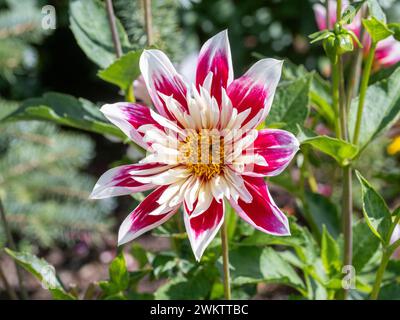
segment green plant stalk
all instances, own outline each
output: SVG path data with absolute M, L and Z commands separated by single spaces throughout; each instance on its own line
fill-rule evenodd
M 374 58 L 375 54 L 376 44 L 377 43 L 373 42 L 369 51 L 366 63 L 365 64 L 361 81 L 359 98 L 358 105 L 356 122 L 354 130 L 353 139 L 353 144 L 358 144 L 361 125 L 362 118 L 365 99 L 367 89 Z
M 151 0 L 143 0 L 144 13 L 145 23 L 145 27 L 147 39 L 147 46 L 151 46 L 154 44 L 153 37 L 152 17 L 151 10 Z
M 225 299 L 227 300 L 231 300 L 231 289 L 230 280 L 229 259 L 229 250 L 228 239 L 227 220 L 225 216 L 225 218 L 221 228 L 221 244 L 222 248 L 223 268 L 223 277 L 224 291 Z
M 351 105 L 352 99 L 356 97 L 359 89 L 361 73 L 362 69 L 363 53 L 363 48 L 357 47 L 355 56 L 352 64 L 350 73 L 351 77 L 350 77 L 348 86 L 347 95 L 347 112 L 349 112 Z M 361 27 L 359 40 L 363 43 L 364 33 L 364 28 Z M 364 17 L 365 13 L 363 9 L 360 9 L 361 17 Z
M 126 101 L 134 103 L 135 101 L 136 103 L 136 99 L 134 93 L 134 88 L 132 83 L 128 88 L 125 93 L 125 97 Z
M 351 106 L 351 102 L 352 100 L 356 95 L 358 91 L 361 73 L 362 60 L 363 56 L 363 52 L 361 48 L 358 48 L 355 56 L 352 62 L 351 70 L 350 72 L 351 76 L 349 80 L 347 92 L 347 104 L 346 102 L 347 110 L 347 114 L 349 111 Z
M 379 268 L 378 268 L 375 280 L 371 294 L 370 299 L 373 300 L 377 300 L 379 293 L 383 277 L 385 271 L 390 258 L 393 252 L 394 251 L 390 250 L 385 249 L 383 252 L 381 262 Z
M 342 188 L 343 192 L 342 209 L 343 228 L 344 242 L 344 250 L 343 265 L 352 265 L 352 213 L 353 202 L 352 193 L 352 172 L 351 163 L 343 168 L 342 172 L 343 172 Z M 343 75 L 343 62 L 341 57 L 339 57 L 338 65 L 338 69 L 340 88 L 340 97 L 339 101 L 340 107 L 340 114 L 341 132 L 342 134 L 341 139 L 347 141 L 349 140 L 348 129 L 347 111 Z M 347 289 L 344 293 L 344 298 L 347 298 Z
M 378 298 L 384 273 L 386 269 L 388 263 L 395 250 L 400 246 L 400 239 L 398 239 L 392 244 L 390 244 L 390 240 L 396 226 L 399 222 L 400 218 L 400 215 L 398 215 L 392 224 L 386 239 L 385 240 L 383 252 L 379 268 L 378 269 L 373 287 L 370 298 L 371 300 L 375 300 Z
M 110 28 L 113 42 L 115 51 L 116 53 L 116 57 L 119 58 L 122 56 L 122 49 L 117 29 L 116 24 L 115 16 L 112 3 L 112 0 L 106 0 L 106 9 Z
M 116 20 L 113 7 L 112 0 L 106 0 L 106 8 L 108 20 L 114 47 L 117 60 L 118 59 L 122 56 L 123 53 L 117 28 L 116 24 Z M 131 102 L 136 102 L 135 96 L 134 93 L 133 84 L 131 84 L 125 93 L 125 97 L 126 101 Z
M 8 224 L 4 207 L 1 198 L 0 201 L 0 211 L 1 219 L 3 226 L 8 242 L 8 244 L 12 250 L 16 251 L 16 246 L 13 238 Z M 24 281 L 24 277 L 21 269 L 15 261 L 14 261 L 17 273 L 18 283 L 19 281 L 19 286 L 21 291 L 21 295 L 24 300 L 28 299 L 28 295 L 26 291 Z
M 332 100 L 333 108 L 335 115 L 335 133 L 337 137 L 341 137 L 342 135 L 342 130 L 340 122 L 339 100 L 340 84 L 340 80 L 337 66 L 338 62 L 335 64 L 331 64 L 332 68 Z
M 342 214 L 343 224 L 344 244 L 344 248 L 343 265 L 352 265 L 352 207 L 353 203 L 352 194 L 352 169 L 350 165 L 343 167 L 343 185 L 342 183 L 343 191 L 343 195 Z
M 342 0 L 337 0 L 336 3 L 337 1 L 336 10 L 336 21 L 339 21 L 341 18 L 342 4 Z M 329 12 L 327 12 L 327 16 L 329 16 Z M 328 0 L 327 2 L 329 2 Z

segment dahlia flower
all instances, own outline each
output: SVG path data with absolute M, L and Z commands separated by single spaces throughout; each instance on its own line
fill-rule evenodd
M 380 67 L 389 67 L 400 61 L 400 43 L 392 36 L 378 42 L 375 54 L 374 69 L 378 69 Z M 329 11 L 328 15 L 329 19 L 329 26 L 327 26 L 326 12 L 326 8 L 324 5 L 317 3 L 313 7 L 317 25 L 319 30 L 322 30 L 332 28 L 336 22 L 336 1 L 329 0 Z M 348 29 L 354 32 L 359 38 L 361 33 L 362 23 L 362 19 L 359 11 L 351 23 L 345 26 Z M 366 33 L 363 40 L 364 54 L 367 55 L 370 49 L 371 40 L 369 35 Z M 343 5 L 342 11 L 349 5 L 348 1 L 343 1 L 342 7 Z
M 274 59 L 264 59 L 257 62 L 240 78 L 233 80 L 233 73 L 230 48 L 227 32 L 223 31 L 208 40 L 201 49 L 197 62 L 195 82 L 189 87 L 164 53 L 158 50 L 145 50 L 140 59 L 140 69 L 156 111 L 144 105 L 125 102 L 104 105 L 101 109 L 104 115 L 131 139 L 147 151 L 146 157 L 138 163 L 116 167 L 103 174 L 95 186 L 90 198 L 96 199 L 130 194 L 154 189 L 129 215 L 121 225 L 118 236 L 118 244 L 123 244 L 160 225 L 183 208 L 183 218 L 190 243 L 196 259 L 200 259 L 207 246 L 214 238 L 224 220 L 224 198 L 228 201 L 240 217 L 257 229 L 273 235 L 282 236 L 290 234 L 287 216 L 274 203 L 263 177 L 277 175 L 287 166 L 299 148 L 299 143 L 292 134 L 283 130 L 273 129 L 255 130 L 268 114 L 281 73 L 282 62 Z

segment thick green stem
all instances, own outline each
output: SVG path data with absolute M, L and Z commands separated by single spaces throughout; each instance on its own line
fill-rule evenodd
M 350 165 L 343 168 L 343 182 L 342 189 L 343 187 L 342 203 L 343 201 L 342 208 L 343 229 L 344 239 L 344 247 L 343 266 L 352 265 L 352 170 Z
M 342 181 L 342 218 L 344 241 L 344 248 L 343 265 L 348 266 L 352 265 L 352 211 L 353 207 L 352 188 L 352 170 L 350 164 L 343 167 L 342 174 L 343 172 Z M 338 90 L 339 92 L 339 106 L 340 128 L 341 126 L 340 135 L 341 140 L 349 141 L 346 101 L 345 96 L 343 72 L 343 64 L 342 59 L 339 55 L 336 66 L 337 70 L 337 80 L 339 84 Z M 349 291 L 346 288 L 343 293 L 343 298 L 346 299 Z
M 374 58 L 376 46 L 376 43 L 372 42 L 366 63 L 364 69 L 361 82 L 359 100 L 357 114 L 356 122 L 354 130 L 353 141 L 354 145 L 358 143 L 361 125 L 362 118 L 365 99 L 367 89 Z
M 231 300 L 231 290 L 230 281 L 229 260 L 229 253 L 228 238 L 227 223 L 227 219 L 224 219 L 223 226 L 222 224 L 221 231 L 221 240 L 223 264 L 223 277 L 224 289 L 225 299 L 227 300 Z
M 342 0 L 337 0 L 336 13 L 336 19 L 337 23 L 339 21 L 341 17 L 342 5 Z
M 16 251 L 16 246 L 13 238 L 8 224 L 4 207 L 1 198 L 0 201 L 0 211 L 1 219 L 5 233 L 7 238 L 8 244 L 12 250 Z M 24 300 L 28 299 L 28 295 L 26 291 L 24 281 L 24 277 L 21 269 L 15 261 L 14 261 L 16 269 L 19 285 L 21 292 L 22 297 Z

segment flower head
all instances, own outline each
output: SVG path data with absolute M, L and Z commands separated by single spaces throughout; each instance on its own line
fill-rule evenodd
M 381 67 L 389 67 L 399 62 L 400 62 L 400 43 L 392 36 L 391 36 L 379 42 L 378 42 L 375 54 L 374 69 L 378 69 Z M 313 6 L 317 25 L 319 30 L 332 29 L 336 21 L 336 1 L 329 0 L 329 10 L 328 14 L 329 26 L 327 26 L 327 11 L 325 6 L 318 3 Z M 360 10 L 356 15 L 351 23 L 344 26 L 349 30 L 354 32 L 358 37 L 360 37 L 362 26 L 362 19 Z M 366 57 L 370 49 L 371 40 L 368 34 L 365 34 L 363 40 L 364 54 Z M 342 1 L 342 11 L 349 5 L 349 1 Z
M 291 133 L 275 129 L 256 130 L 269 111 L 281 74 L 282 62 L 274 59 L 264 59 L 257 62 L 241 77 L 234 81 L 229 42 L 227 32 L 223 31 L 207 41 L 203 46 L 198 57 L 195 82 L 189 87 L 175 69 L 165 54 L 158 50 L 144 50 L 140 60 L 140 68 L 149 93 L 157 112 L 143 105 L 125 102 L 105 105 L 100 109 L 110 121 L 119 127 L 129 138 L 147 150 L 147 155 L 140 163 L 113 168 L 102 175 L 94 188 L 91 198 L 101 198 L 128 194 L 154 189 L 123 222 L 119 230 L 118 243 L 123 244 L 158 226 L 175 214 L 182 207 L 186 230 L 195 256 L 199 260 L 208 244 L 212 241 L 224 220 L 224 198 L 228 201 L 240 217 L 261 231 L 275 235 L 290 235 L 287 218 L 276 205 L 271 197 L 263 177 L 277 175 L 287 166 L 299 148 L 299 143 Z

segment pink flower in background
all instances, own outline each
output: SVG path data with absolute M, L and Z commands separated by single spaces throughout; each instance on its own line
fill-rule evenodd
M 274 203 L 263 177 L 277 175 L 287 166 L 299 148 L 298 140 L 290 132 L 274 129 L 258 130 L 254 129 L 267 117 L 281 74 L 282 62 L 274 59 L 264 59 L 257 62 L 241 77 L 234 81 L 229 42 L 227 32 L 223 31 L 207 41 L 202 48 L 198 57 L 195 83 L 189 87 L 164 53 L 158 50 L 144 50 L 140 60 L 140 68 L 153 104 L 157 112 L 143 105 L 124 102 L 104 105 L 101 110 L 110 121 L 116 125 L 130 138 L 148 152 L 147 156 L 137 164 L 126 165 L 114 168 L 103 174 L 95 186 L 91 197 L 97 199 L 134 193 L 154 189 L 130 214 L 121 225 L 118 237 L 119 244 L 123 244 L 160 225 L 182 208 L 186 230 L 196 259 L 200 259 L 205 249 L 215 236 L 224 220 L 224 198 L 228 200 L 239 216 L 257 229 L 270 234 L 281 236 L 290 234 L 287 217 Z
M 399 239 L 400 239 L 400 224 L 397 224 L 393 232 L 390 241 L 390 245 Z M 392 257 L 394 259 L 400 260 L 400 247 L 396 249 L 393 254 Z
M 133 82 L 134 94 L 136 99 L 140 101 L 149 106 L 151 105 L 151 98 L 147 90 L 146 84 L 142 75 L 141 75 Z
M 400 43 L 392 35 L 386 39 L 378 43 L 375 54 L 374 70 L 382 67 L 389 67 L 400 61 Z M 315 4 L 313 7 L 317 25 L 320 30 L 327 29 L 326 22 L 326 9 L 325 5 L 319 4 Z M 362 25 L 360 12 L 358 12 L 351 24 L 344 26 L 355 33 L 359 38 Z M 329 0 L 329 17 L 330 25 L 329 27 L 331 30 L 336 22 L 336 1 Z M 369 35 L 365 34 L 363 41 L 364 50 L 364 54 L 367 55 L 369 51 L 371 41 Z M 349 5 L 348 1 L 343 1 L 343 7 L 342 11 Z

